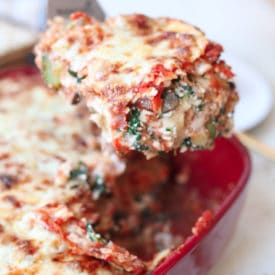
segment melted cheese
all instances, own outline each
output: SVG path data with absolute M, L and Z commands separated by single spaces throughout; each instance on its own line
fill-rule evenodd
M 100 142 L 91 130 L 91 122 L 80 120 L 86 111 L 81 107 L 77 108 L 62 104 L 62 100 L 51 93 L 40 84 L 40 80 L 35 76 L 27 78 L 18 74 L 16 82 L 11 78 L 0 79 L 0 271 L 1 275 L 14 274 L 78 274 L 91 274 L 91 270 L 87 270 L 78 263 L 80 257 L 70 254 L 67 243 L 56 233 L 48 228 L 39 213 L 48 205 L 57 204 L 62 206 L 69 205 L 70 201 L 78 196 L 78 191 L 67 183 L 69 173 L 72 167 L 81 160 L 94 167 L 94 171 L 110 177 L 114 177 L 122 172 L 125 166 L 116 156 L 109 152 L 106 156 L 99 151 Z M 90 257 L 89 262 L 95 264 L 93 274 L 112 274 L 111 270 L 96 260 Z M 56 212 L 55 215 L 61 216 L 72 210 L 65 208 L 65 212 Z M 63 253 L 68 258 L 63 261 L 58 259 Z M 84 135 L 80 140 L 80 135 Z
M 65 26 L 62 19 L 58 18 L 52 23 L 52 27 L 44 36 L 36 48 L 37 58 L 37 62 L 41 67 L 41 62 L 42 54 L 48 53 L 54 62 L 61 63 L 68 68 L 76 72 L 80 72 L 84 70 L 90 75 L 84 80 L 86 88 L 84 93 L 88 92 L 87 86 L 100 93 L 105 88 L 107 84 L 131 87 L 136 85 L 142 81 L 148 81 L 151 79 L 146 79 L 151 72 L 153 68 L 161 62 L 167 70 L 181 70 L 181 64 L 185 62 L 191 63 L 203 54 L 208 41 L 202 32 L 196 28 L 182 21 L 168 18 L 162 18 L 154 19 L 141 15 L 129 15 L 108 19 L 104 24 L 100 24 L 94 20 L 82 24 L 78 22 Z M 66 87 L 74 84 L 75 80 L 69 75 L 64 74 L 61 80 L 62 84 Z M 172 74 L 169 79 L 173 78 Z
M 72 34 L 67 35 L 63 33 L 56 42 L 51 45 L 51 53 L 53 57 L 58 59 L 62 56 L 64 60 L 69 61 L 71 70 L 78 72 L 87 67 L 89 75 L 85 83 L 95 90 L 100 91 L 105 87 L 106 81 L 120 85 L 126 85 L 130 87 L 137 84 L 144 79 L 161 60 L 167 69 L 174 69 L 177 58 L 182 58 L 181 62 L 192 62 L 202 55 L 208 42 L 203 33 L 194 27 L 179 20 L 164 18 L 160 18 L 156 20 L 140 15 L 121 16 L 107 20 L 105 24 L 98 26 L 96 22 L 90 25 L 86 24 L 83 30 L 76 26 L 75 31 L 83 31 L 83 36 L 87 35 L 87 40 L 78 40 L 77 34 L 74 31 L 74 26 L 61 32 L 69 31 Z M 97 34 L 102 32 L 104 38 L 94 45 L 93 43 L 85 45 L 89 40 L 93 41 Z M 112 66 L 119 64 L 118 72 L 112 72 Z M 71 78 L 63 79 L 65 87 L 71 79 Z M 63 28 L 59 19 L 55 22 L 60 24 L 59 28 Z M 69 37 L 73 37 L 75 39 L 72 44 Z M 177 39 L 181 40 L 181 44 L 176 44 Z M 180 54 L 185 50 L 189 54 Z M 184 40 L 184 36 L 189 37 Z M 103 75 L 105 79 L 101 80 Z

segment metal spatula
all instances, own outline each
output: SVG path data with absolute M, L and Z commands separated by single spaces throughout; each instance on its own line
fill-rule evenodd
M 49 19 L 57 15 L 64 17 L 69 17 L 70 14 L 76 11 L 83 11 L 89 14 L 94 17 L 100 21 L 103 21 L 105 18 L 105 14 L 104 12 L 96 0 L 48 0 L 48 11 L 47 15 L 48 19 Z

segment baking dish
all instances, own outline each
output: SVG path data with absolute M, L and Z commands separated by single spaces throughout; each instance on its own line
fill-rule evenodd
M 206 274 L 209 269 L 215 264 L 231 236 L 239 215 L 245 197 L 246 189 L 251 170 L 251 160 L 248 152 L 235 136 L 229 139 L 221 138 L 217 139 L 213 150 L 208 150 L 192 152 L 186 152 L 170 158 L 175 169 L 179 169 L 184 166 L 189 165 L 191 171 L 190 176 L 184 188 L 198 191 L 201 199 L 209 201 L 214 200 L 220 202 L 215 207 L 214 215 L 209 226 L 197 234 L 191 234 L 192 227 L 190 227 L 190 236 L 185 239 L 184 243 L 168 255 L 157 268 L 156 267 L 152 274 Z M 15 82 L 18 72 L 27 76 L 37 72 L 35 68 L 27 66 L 26 67 L 9 69 L 0 73 L 0 78 L 7 77 L 14 77 Z M 182 218 L 176 221 L 179 225 L 185 222 Z M 176 203 L 180 204 L 182 200 L 176 200 Z M 217 200 L 217 194 L 221 199 Z

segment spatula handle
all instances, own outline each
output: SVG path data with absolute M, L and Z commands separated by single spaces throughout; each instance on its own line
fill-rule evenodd
M 242 132 L 238 132 L 237 135 L 241 142 L 245 145 L 250 149 L 273 161 L 275 161 L 275 149 L 271 147 L 260 141 L 254 137 L 247 133 Z

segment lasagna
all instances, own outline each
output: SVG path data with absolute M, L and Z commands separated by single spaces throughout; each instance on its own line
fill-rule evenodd
M 45 80 L 49 87 L 60 91 L 64 97 L 75 105 L 82 100 L 88 106 L 90 113 L 90 119 L 98 125 L 102 132 L 103 139 L 108 143 L 112 143 L 117 152 L 124 153 L 131 151 L 141 151 L 148 159 L 160 153 L 174 150 L 199 149 L 210 147 L 216 137 L 230 134 L 232 127 L 232 114 L 238 97 L 232 80 L 233 74 L 230 68 L 220 57 L 222 50 L 221 46 L 208 40 L 203 32 L 197 28 L 182 21 L 169 18 L 151 18 L 140 14 L 124 15 L 108 19 L 102 23 L 84 13 L 78 12 L 71 15 L 69 22 L 65 22 L 62 18 L 56 18 L 51 22 L 47 31 L 42 35 L 38 44 L 35 49 L 36 63 L 41 70 Z
M 201 199 L 197 193 L 190 190 L 184 186 L 190 172 L 187 165 L 181 165 L 180 171 L 175 171 L 168 154 L 147 160 L 139 153 L 133 153 L 125 160 L 120 159 L 111 148 L 101 149 L 101 136 L 97 126 L 85 118 L 88 112 L 85 105 L 80 104 L 76 107 L 64 104 L 62 100 L 44 86 L 37 73 L 27 69 L 8 74 L 4 77 L 0 77 L 0 244 L 0 275 L 33 275 L 56 274 L 60 275 L 117 274 L 148 274 L 166 256 L 189 236 L 194 225 L 193 234 L 201 232 L 211 219 L 211 212 L 202 213 L 206 209 L 213 209 L 213 202 L 209 203 Z M 176 226 L 179 220 L 184 220 L 180 227 Z

